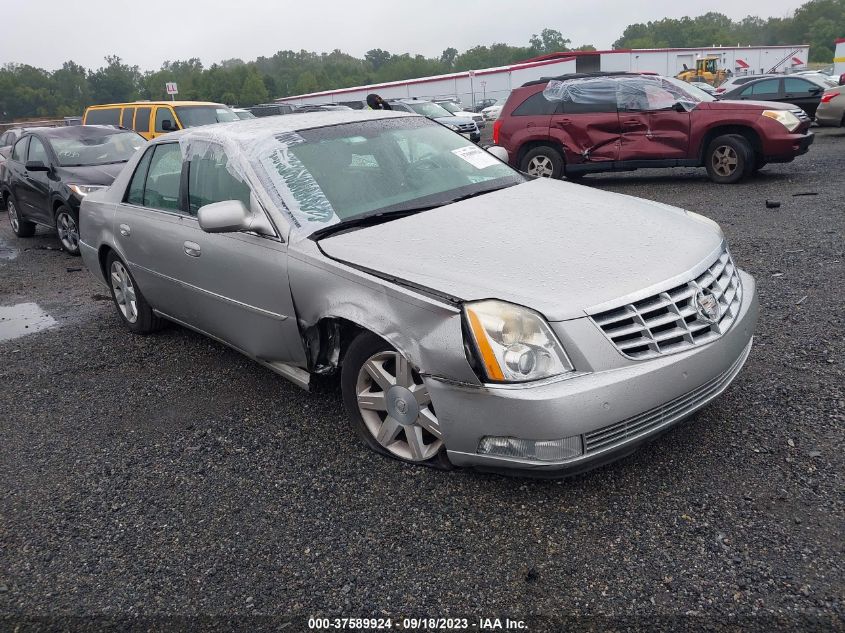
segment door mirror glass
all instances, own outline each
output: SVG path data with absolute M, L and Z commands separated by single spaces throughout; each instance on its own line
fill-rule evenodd
M 48 166 L 45 165 L 43 161 L 37 160 L 33 160 L 25 162 L 25 168 L 27 171 L 38 172 L 45 172 L 49 170 Z

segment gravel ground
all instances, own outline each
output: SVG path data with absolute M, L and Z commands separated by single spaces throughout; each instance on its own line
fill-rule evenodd
M 728 235 L 736 261 L 757 278 L 762 310 L 755 347 L 743 373 L 716 403 L 624 461 L 566 481 L 535 481 L 460 471 L 445 473 L 382 459 L 361 446 L 346 423 L 336 387 L 309 395 L 223 346 L 173 325 L 150 338 L 129 335 L 103 290 L 42 228 L 34 240 L 15 240 L 5 217 L 0 222 L 0 306 L 36 301 L 59 325 L 0 345 L 0 628 L 27 630 L 258 628 L 306 629 L 306 616 L 457 616 L 470 618 L 470 630 L 479 630 L 478 617 L 527 618 L 533 632 L 572 626 L 593 630 L 843 630 L 843 424 L 845 417 L 843 366 L 843 236 L 845 229 L 845 130 L 820 130 L 809 154 L 788 165 L 770 165 L 754 180 L 735 186 L 712 186 L 699 169 L 665 170 L 587 177 L 585 184 L 683 206 L 719 221 Z M 767 210 L 765 199 L 779 200 L 783 206 Z

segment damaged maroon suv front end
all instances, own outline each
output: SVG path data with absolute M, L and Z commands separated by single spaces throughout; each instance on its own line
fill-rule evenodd
M 756 172 L 768 163 L 787 162 L 808 151 L 814 137 L 809 130 L 811 121 L 801 109 L 788 104 L 746 101 L 719 101 L 679 80 L 655 75 L 621 74 L 602 74 L 589 76 L 571 75 L 528 83 L 512 92 L 494 129 L 494 143 L 507 149 L 510 164 L 532 176 L 576 178 L 588 173 L 671 167 L 705 167 L 714 182 L 725 184 L 736 182 Z

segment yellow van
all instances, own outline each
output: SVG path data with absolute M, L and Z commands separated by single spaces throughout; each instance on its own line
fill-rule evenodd
M 87 107 L 83 117 L 83 125 L 117 125 L 134 130 L 149 140 L 166 133 L 186 128 L 221 122 L 238 121 L 238 117 L 231 109 L 224 105 L 209 102 L 187 101 L 141 101 L 132 103 L 98 105 Z

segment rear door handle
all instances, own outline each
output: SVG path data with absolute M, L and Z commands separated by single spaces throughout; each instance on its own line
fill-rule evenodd
M 131 233 L 131 229 L 129 225 L 125 224 L 120 224 L 119 227 L 119 231 L 122 236 L 129 237 Z
M 184 241 L 184 248 L 185 252 L 188 256 L 195 257 L 199 257 L 201 254 L 201 249 L 199 244 L 189 241 Z

